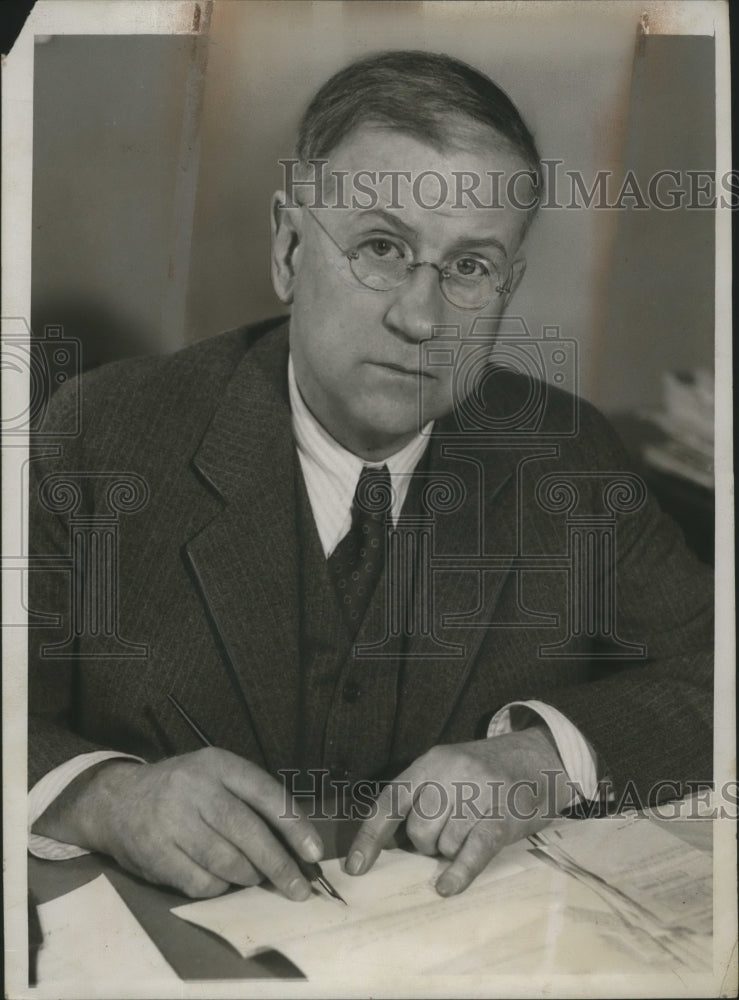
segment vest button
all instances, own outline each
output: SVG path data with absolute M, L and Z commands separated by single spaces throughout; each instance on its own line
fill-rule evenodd
M 344 687 L 343 692 L 343 697 L 346 702 L 353 703 L 359 699 L 361 694 L 361 689 L 359 685 L 349 681 Z

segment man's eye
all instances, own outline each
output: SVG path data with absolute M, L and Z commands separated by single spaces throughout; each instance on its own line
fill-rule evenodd
M 365 245 L 363 249 L 369 252 L 376 257 L 395 259 L 402 259 L 405 255 L 400 246 L 384 238 L 376 238 L 368 241 Z
M 452 266 L 452 273 L 465 278 L 479 278 L 488 277 L 491 273 L 491 267 L 477 259 L 469 257 L 463 257 L 457 259 Z

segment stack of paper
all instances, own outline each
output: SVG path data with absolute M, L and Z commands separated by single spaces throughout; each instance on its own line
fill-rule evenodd
M 660 470 L 686 478 L 708 488 L 713 488 L 714 416 L 714 379 L 710 372 L 699 369 L 690 373 L 667 372 L 663 373 L 663 407 L 660 411 L 646 415 L 667 435 L 663 442 L 646 444 L 643 456 L 647 462 Z
M 391 987 L 398 976 L 524 972 L 580 973 L 686 969 L 704 971 L 711 955 L 711 858 L 646 819 L 620 819 L 560 820 L 540 835 L 504 849 L 464 893 L 447 899 L 439 897 L 433 883 L 449 862 L 399 850 L 384 851 L 370 872 L 359 878 L 348 876 L 338 860 L 323 863 L 326 876 L 348 902 L 346 907 L 316 890 L 307 903 L 292 903 L 265 885 L 242 890 L 214 899 L 181 906 L 171 912 L 225 938 L 244 958 L 273 947 L 284 954 L 313 981 L 349 962 L 355 976 L 366 970 L 377 992 L 384 976 Z
M 541 853 L 559 868 L 588 886 L 603 899 L 632 933 L 629 938 L 643 943 L 647 949 L 656 946 L 680 964 L 692 968 L 700 968 L 709 960 L 713 910 L 711 856 L 690 846 L 646 819 L 631 816 L 559 825 L 530 837 Z

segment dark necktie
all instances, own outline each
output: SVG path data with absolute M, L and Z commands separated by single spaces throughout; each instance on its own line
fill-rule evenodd
M 392 503 L 392 491 L 390 475 L 387 466 L 372 468 L 365 466 L 359 477 L 352 506 L 352 521 L 350 529 L 328 559 L 329 569 L 350 634 L 354 638 L 361 624 L 384 565 L 387 515 Z

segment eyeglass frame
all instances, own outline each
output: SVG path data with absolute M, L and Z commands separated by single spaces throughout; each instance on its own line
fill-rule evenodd
M 366 284 L 357 276 L 351 262 L 359 258 L 359 252 L 357 247 L 349 249 L 342 247 L 309 206 L 304 203 L 297 203 L 297 207 L 304 208 L 319 227 L 348 261 L 352 274 L 362 287 L 381 293 L 390 291 L 403 285 L 414 271 L 421 266 L 431 266 L 437 271 L 439 278 L 439 287 L 442 295 L 447 302 L 455 308 L 470 311 L 478 311 L 485 308 L 494 300 L 493 296 L 487 301 L 475 306 L 462 306 L 450 299 L 444 289 L 444 280 L 452 276 L 442 263 L 442 266 L 430 261 L 419 261 L 406 265 L 407 275 L 394 285 L 386 289 L 379 289 Z M 513 261 L 510 266 L 508 275 L 504 284 L 495 286 L 495 290 L 500 298 L 509 296 L 512 292 L 512 284 L 514 273 Z

